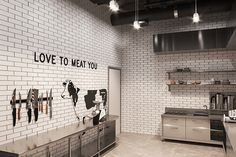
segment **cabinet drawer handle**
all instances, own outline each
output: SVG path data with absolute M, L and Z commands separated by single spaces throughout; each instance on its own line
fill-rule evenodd
M 171 120 L 177 121 L 180 119 L 173 119 Z
M 193 131 L 198 131 L 204 130 L 208 129 L 203 127 L 199 127 L 197 128 L 192 128 Z
M 171 129 L 178 129 L 178 127 L 170 126 Z

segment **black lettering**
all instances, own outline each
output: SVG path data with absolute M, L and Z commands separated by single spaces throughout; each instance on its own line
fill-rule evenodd
M 40 62 L 44 63 L 45 59 L 45 56 L 42 52 L 39 57 L 40 61 Z
M 83 61 L 83 66 L 85 69 L 86 63 L 86 61 Z
M 58 57 L 60 58 L 60 63 L 62 66 L 62 61 L 63 57 L 62 56 Z
M 52 55 L 52 64 L 56 64 L 55 60 L 56 61 L 55 59 L 57 57 L 54 55 Z
M 51 57 L 51 55 L 46 54 L 46 59 L 47 63 L 50 63 Z
M 65 57 L 64 60 L 64 65 L 66 65 L 67 67 L 68 63 L 68 58 Z
M 39 60 L 37 60 L 36 53 L 35 51 L 34 53 L 34 60 L 35 62 L 39 62 Z
M 94 69 L 97 69 L 97 63 L 95 63 Z
M 76 60 L 74 59 L 70 60 L 72 61 L 72 65 L 71 63 L 72 66 L 76 66 Z
M 88 62 L 89 68 L 91 68 L 91 62 Z
M 80 67 L 84 68 L 83 61 L 80 61 Z

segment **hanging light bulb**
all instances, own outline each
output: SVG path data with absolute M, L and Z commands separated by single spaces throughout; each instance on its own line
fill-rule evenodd
M 134 29 L 139 30 L 141 27 L 139 20 L 138 9 L 139 3 L 138 5 L 138 0 L 135 0 L 135 21 L 134 19 L 133 25 Z
M 109 7 L 112 12 L 116 12 L 119 11 L 119 5 L 118 4 L 115 0 L 111 0 L 109 3 Z
M 198 23 L 200 20 L 199 13 L 198 15 L 197 8 L 197 0 L 195 0 L 195 11 L 193 15 L 193 19 L 192 17 L 193 21 L 193 23 Z
M 141 27 L 139 21 L 134 21 L 133 25 L 134 29 L 139 30 Z
M 193 16 L 193 23 L 198 23 L 200 20 L 199 14 L 198 13 L 194 13 Z
M 178 10 L 176 9 L 174 9 L 174 18 L 178 18 Z

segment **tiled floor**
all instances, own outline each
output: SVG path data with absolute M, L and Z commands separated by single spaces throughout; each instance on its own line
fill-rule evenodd
M 162 142 L 159 137 L 155 136 L 146 135 L 134 134 L 124 133 L 120 135 L 119 140 L 117 146 L 110 151 L 106 153 L 103 157 L 224 157 L 223 147 L 218 147 L 206 145 L 193 144 L 189 143 L 179 142 L 172 142 L 166 141 Z

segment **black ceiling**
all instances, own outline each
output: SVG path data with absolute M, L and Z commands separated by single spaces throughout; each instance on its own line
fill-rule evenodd
M 192 16 L 192 15 L 194 11 L 194 0 L 139 0 L 140 19 L 144 19 L 150 21 L 166 19 L 174 18 L 173 13 L 173 9 L 177 9 L 179 13 L 179 17 L 181 17 Z M 116 25 L 127 24 L 132 23 L 132 22 L 134 18 L 134 14 L 135 0 L 117 0 L 118 3 L 120 7 L 120 11 L 117 13 L 111 15 L 111 21 L 112 25 Z M 231 11 L 232 9 L 233 4 L 235 4 L 236 0 L 199 0 L 197 1 L 198 5 L 198 11 L 200 15 L 203 14 Z M 89 0 L 96 4 L 100 5 L 109 4 L 109 0 Z

